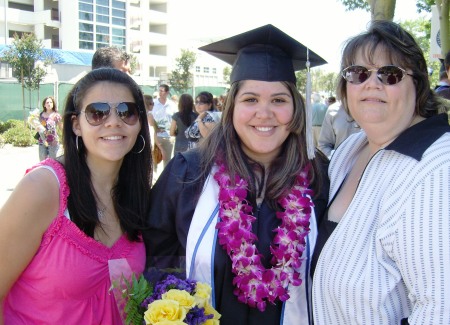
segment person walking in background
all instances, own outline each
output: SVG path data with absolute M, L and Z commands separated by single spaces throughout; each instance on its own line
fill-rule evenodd
M 194 101 L 191 95 L 187 94 L 182 94 L 178 102 L 178 111 L 172 117 L 172 119 L 170 131 L 170 135 L 175 137 L 174 156 L 178 152 L 182 152 L 187 150 L 189 146 L 189 142 L 185 135 L 186 129 L 194 122 L 198 115 L 194 111 Z
M 185 130 L 185 135 L 189 142 L 189 150 L 198 146 L 200 140 L 208 135 L 215 124 L 220 120 L 221 114 L 214 105 L 213 95 L 209 92 L 203 91 L 198 94 L 195 100 L 195 109 L 198 114 L 198 116 L 194 122 Z
M 327 106 L 321 101 L 322 99 L 319 93 L 313 93 L 312 96 L 312 116 L 313 134 L 314 144 L 316 148 L 318 145 L 318 141 L 322 124 L 327 108 Z
M 58 112 L 56 103 L 53 97 L 49 96 L 44 98 L 43 103 L 42 101 L 43 110 L 40 114 L 39 118 L 40 122 L 45 129 L 43 133 L 44 137 L 40 136 L 38 140 L 39 154 L 39 160 L 42 161 L 48 158 L 52 158 L 55 159 L 57 155 L 60 148 L 59 138 L 58 133 L 58 129 L 62 128 L 62 118 Z
M 173 102 L 168 98 L 170 87 L 164 83 L 159 86 L 159 97 L 154 100 L 154 106 L 150 116 L 152 124 L 155 130 L 155 144 L 161 149 L 164 167 L 165 168 L 172 157 L 174 144 L 175 139 L 170 136 L 170 128 L 172 119 L 172 115 L 176 112 L 176 108 Z M 155 173 L 157 170 L 157 166 L 155 166 Z
M 201 142 L 199 147 L 176 155 L 160 176 L 152 190 L 151 209 L 148 219 L 149 230 L 144 233 L 148 256 L 147 266 L 161 268 L 183 268 L 188 278 L 207 283 L 212 287 L 213 306 L 221 314 L 220 325 L 253 324 L 263 325 L 284 324 L 312 324 L 309 295 L 310 290 L 309 261 L 315 243 L 317 224 L 325 211 L 328 189 L 328 180 L 326 175 L 327 159 L 319 151 L 314 159 L 314 146 L 306 144 L 306 121 L 305 102 L 297 89 L 293 61 L 298 69 L 305 66 L 307 48 L 272 25 L 266 26 L 200 48 L 214 55 L 220 49 L 235 49 L 237 57 L 231 73 L 231 86 L 221 120 Z M 314 53 L 309 51 L 309 58 L 324 62 Z
M 317 147 L 329 158 L 331 158 L 333 152 L 348 136 L 361 130 L 356 123 L 347 113 L 340 102 L 338 102 L 329 106 L 326 112 L 322 125 Z
M 131 72 L 130 61 L 130 55 L 121 49 L 117 47 L 104 47 L 96 50 L 93 56 L 91 66 L 92 69 L 103 68 L 108 67 L 117 69 L 128 74 L 132 73 Z
M 315 325 L 382 324 L 408 324 L 421 325 L 450 324 L 450 127 L 445 113 L 439 114 L 441 110 L 450 108 L 431 90 L 426 62 L 421 48 L 410 34 L 399 25 L 390 21 L 371 21 L 367 31 L 348 40 L 344 47 L 341 64 L 342 76 L 338 83 L 337 94 L 346 110 L 363 130 L 350 136 L 338 147 L 331 160 L 329 170 L 330 182 L 329 203 L 326 220 L 322 223 L 313 259 L 313 312 Z
M 154 105 L 154 102 L 153 97 L 147 94 L 144 94 L 143 97 L 144 99 L 144 103 L 147 115 L 147 119 L 148 123 L 150 136 L 151 140 L 151 148 L 153 151 L 153 149 L 155 145 L 155 131 L 152 122 L 151 116 Z
M 144 224 L 143 218 L 148 212 L 148 199 L 152 174 L 149 134 L 142 93 L 139 86 L 126 74 L 112 68 L 99 68 L 91 71 L 74 86 L 66 100 L 63 125 L 64 155 L 57 160 L 49 159 L 31 168 L 19 183 L 0 211 L 0 324 L 97 324 L 122 325 L 123 310 L 118 309 L 116 297 L 110 290 L 112 282 L 121 280 L 121 275 L 140 274 L 145 268 L 145 249 L 141 234 Z

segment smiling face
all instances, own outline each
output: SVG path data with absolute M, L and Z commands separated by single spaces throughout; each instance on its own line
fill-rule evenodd
M 77 117 L 73 119 L 73 129 L 76 135 L 82 137 L 84 146 L 86 147 L 88 163 L 96 160 L 119 161 L 121 162 L 125 155 L 133 148 L 140 130 L 140 121 L 133 125 L 129 125 L 122 121 L 118 115 L 114 107 L 105 121 L 101 125 L 95 126 L 89 124 L 87 120 L 84 112 L 80 113 Z M 94 85 L 86 93 L 81 103 L 81 111 L 84 111 L 87 105 L 92 103 L 99 102 L 115 103 L 126 102 L 135 102 L 132 93 L 127 87 L 117 83 L 105 82 L 100 82 Z
M 243 82 L 235 98 L 235 104 L 233 116 L 233 125 L 241 141 L 243 150 L 250 158 L 267 166 L 279 155 L 282 145 L 290 133 L 286 125 L 293 119 L 294 104 L 293 99 L 288 88 L 280 82 L 270 82 L 262 81 L 248 80 Z
M 369 78 L 364 82 L 360 84 L 353 84 L 347 81 L 347 102 L 348 108 L 352 116 L 355 120 L 366 132 L 370 140 L 380 145 L 388 144 L 393 140 L 413 122 L 416 102 L 416 92 L 413 78 L 407 75 L 399 83 L 392 85 L 385 85 L 378 79 L 375 71 L 373 71 Z M 383 48 L 377 48 L 373 57 L 373 62 L 369 62 L 368 57 L 363 50 L 360 50 L 356 56 L 354 65 L 360 65 L 370 69 L 377 69 L 383 66 L 390 65 L 402 66 L 396 62 L 390 62 Z M 407 70 L 408 74 L 413 71 Z

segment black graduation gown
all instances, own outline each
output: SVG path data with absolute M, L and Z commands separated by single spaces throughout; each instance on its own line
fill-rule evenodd
M 153 188 L 151 194 L 151 209 L 148 219 L 149 230 L 143 233 L 147 251 L 147 267 L 165 268 L 184 267 L 187 235 L 197 202 L 204 182 L 192 182 L 199 176 L 199 154 L 197 150 L 192 150 L 177 154 L 166 167 Z M 217 244 L 215 253 L 214 278 L 216 305 L 216 310 L 222 314 L 219 324 L 228 325 L 250 325 L 279 324 L 282 307 L 282 303 L 279 302 L 275 305 L 268 304 L 265 311 L 261 312 L 255 308 L 251 308 L 239 302 L 233 292 L 234 288 L 232 284 L 233 276 L 231 272 L 231 260 L 221 246 Z M 281 223 L 273 211 L 263 202 L 258 210 L 253 213 L 257 219 L 253 225 L 253 230 L 259 239 L 256 245 L 259 251 L 264 257 L 263 263 L 266 267 L 270 267 L 270 252 L 269 247 L 274 235 L 273 230 Z M 326 170 L 328 163 L 324 162 L 322 191 L 314 200 L 316 216 L 321 218 L 326 207 L 329 185 Z

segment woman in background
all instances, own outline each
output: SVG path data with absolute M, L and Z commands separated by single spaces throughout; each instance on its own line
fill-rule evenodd
M 198 115 L 194 111 L 194 102 L 192 96 L 188 94 L 182 94 L 179 99 L 178 104 L 178 111 L 172 115 L 172 120 L 170 130 L 170 135 L 175 137 L 174 155 L 178 152 L 183 152 L 187 150 L 189 145 L 189 142 L 185 135 L 186 129 L 194 122 Z
M 42 101 L 43 110 L 40 114 L 40 123 L 45 127 L 45 131 L 43 132 L 44 138 L 39 137 L 38 141 L 39 149 L 39 160 L 42 161 L 47 158 L 51 158 L 55 159 L 57 155 L 60 145 L 59 140 L 58 131 L 62 126 L 61 122 L 62 118 L 58 112 L 56 103 L 53 97 L 49 96 Z
M 215 124 L 220 120 L 221 112 L 217 111 L 214 105 L 214 99 L 212 94 L 208 92 L 204 91 L 199 93 L 196 97 L 195 102 L 195 109 L 198 114 L 197 119 L 186 129 L 185 134 L 186 137 L 189 141 L 189 149 L 197 147 L 200 140 L 201 139 L 207 136 Z

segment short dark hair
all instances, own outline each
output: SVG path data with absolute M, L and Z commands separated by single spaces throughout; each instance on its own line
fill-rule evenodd
M 158 86 L 160 87 L 158 88 L 164 88 L 165 93 L 166 92 L 169 92 L 170 88 L 167 84 L 162 84 Z
M 104 47 L 96 50 L 93 56 L 91 66 L 92 69 L 104 68 L 106 67 L 110 68 L 114 68 L 114 62 L 121 61 L 125 61 L 125 62 L 129 61 L 130 57 L 125 51 L 117 47 Z

